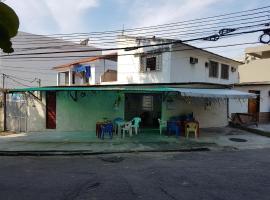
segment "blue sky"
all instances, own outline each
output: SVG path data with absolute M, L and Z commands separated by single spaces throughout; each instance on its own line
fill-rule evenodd
M 39 34 L 69 33 L 78 32 L 104 31 L 114 29 L 122 29 L 123 25 L 127 28 L 154 25 L 179 21 L 191 19 L 200 17 L 204 17 L 239 11 L 270 5 L 268 0 L 194 0 L 6 0 L 5 2 L 15 10 L 19 16 L 21 22 L 20 29 L 22 31 Z

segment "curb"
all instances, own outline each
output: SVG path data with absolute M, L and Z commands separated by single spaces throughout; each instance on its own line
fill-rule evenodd
M 235 124 L 230 124 L 231 127 L 241 129 L 239 130 L 243 130 L 253 133 L 263 136 L 268 137 L 270 137 L 270 132 L 256 129 L 251 128 Z
M 138 153 L 155 153 L 178 152 L 195 152 L 206 151 L 210 151 L 210 149 L 205 147 L 201 147 L 203 148 L 196 148 L 182 149 L 178 149 L 158 150 L 153 150 L 131 151 L 133 150 L 127 151 L 121 151 L 103 152 L 83 151 L 0 151 L 0 156 L 79 156 L 96 155 L 100 155 L 119 154 Z

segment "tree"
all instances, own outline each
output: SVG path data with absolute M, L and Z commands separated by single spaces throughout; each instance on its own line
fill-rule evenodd
M 19 20 L 17 15 L 14 10 L 2 2 L 0 2 L 0 47 L 3 51 L 5 53 L 10 53 L 14 52 L 14 48 L 13 50 L 12 45 L 11 38 L 17 35 L 19 26 Z

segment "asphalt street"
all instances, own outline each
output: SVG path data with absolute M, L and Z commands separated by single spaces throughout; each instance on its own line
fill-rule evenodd
M 252 200 L 256 199 L 261 200 L 270 200 L 270 149 L 261 149 L 259 150 L 225 151 L 213 152 L 158 153 L 126 154 L 117 155 L 65 157 L 61 156 L 47 157 L 0 157 L 0 199 L 7 200 L 48 200 L 52 199 L 61 200 L 107 199 L 111 200 L 132 199 L 162 200 L 166 199 L 171 200 L 179 199 L 222 200 Z

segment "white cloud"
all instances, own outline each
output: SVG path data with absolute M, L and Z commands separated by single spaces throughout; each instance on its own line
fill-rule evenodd
M 16 11 L 19 16 L 21 24 L 20 29 L 26 31 L 34 33 L 42 33 L 46 34 L 56 32 L 62 32 L 64 33 L 69 32 L 73 32 L 76 30 L 81 31 L 86 30 L 85 26 L 86 26 L 83 22 L 83 16 L 87 10 L 98 6 L 98 0 L 56 0 L 25 0 L 21 1 L 15 0 L 9 0 L 7 3 Z
M 90 8 L 92 8 L 98 6 L 98 4 L 97 0 L 75 0 L 77 1 L 71 0 L 62 0 L 62 3 L 59 2 L 59 0 L 55 1 L 56 0 L 46 0 L 46 2 L 55 20 L 60 28 L 60 31 L 65 33 L 66 32 L 72 32 L 76 30 L 77 28 L 77 33 L 81 31 L 86 30 L 87 25 L 83 23 L 82 17 L 85 12 L 86 11 Z
M 200 15 L 204 15 L 207 10 L 210 6 L 214 4 L 223 1 L 221 0 L 186 0 L 156 1 L 151 1 L 135 0 L 130 14 L 131 18 L 135 19 L 135 26 L 147 26 L 161 24 L 170 22 L 175 21 L 180 21 L 184 19 L 189 19 L 197 17 Z

